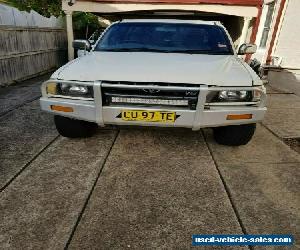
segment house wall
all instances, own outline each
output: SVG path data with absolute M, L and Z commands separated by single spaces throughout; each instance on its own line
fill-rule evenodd
M 258 46 L 258 51 L 253 57 L 258 59 L 263 65 L 267 63 L 268 53 L 271 45 L 270 43 L 272 39 L 275 39 L 274 44 L 270 52 L 271 59 L 270 65 L 277 67 L 285 68 L 300 69 L 300 51 L 298 48 L 300 40 L 300 18 L 299 20 L 300 0 L 265 0 L 265 4 L 263 8 L 261 20 L 257 35 L 256 43 Z M 275 9 L 273 15 L 272 25 L 269 34 L 266 47 L 261 49 L 259 46 L 262 36 L 263 28 L 265 23 L 268 6 L 267 4 L 271 2 L 275 2 Z M 279 19 L 280 6 L 285 2 L 281 17 Z M 279 21 L 277 31 L 275 28 L 275 24 Z
M 300 42 L 300 0 L 289 0 L 287 4 L 284 16 L 282 20 L 281 29 L 279 29 L 277 36 L 277 40 L 274 47 L 273 51 L 271 55 L 273 57 L 278 57 L 278 66 L 285 68 L 296 69 L 300 69 L 300 48 L 299 50 Z
M 281 90 L 295 93 L 300 96 L 300 52 L 299 48 L 300 40 L 300 21 L 299 16 L 300 4 L 299 0 L 278 0 L 276 4 L 277 6 L 274 15 L 273 25 L 265 52 L 263 56 L 263 64 L 265 64 L 268 57 L 268 50 L 270 54 L 270 65 L 266 65 L 268 80 L 271 86 Z M 284 4 L 282 11 L 282 15 L 280 19 L 278 14 L 279 6 Z M 273 48 L 270 48 L 270 40 L 275 38 Z M 277 31 L 273 28 L 277 20 L 278 24 L 278 28 Z
M 270 38 L 272 34 L 272 31 L 270 31 L 269 38 L 267 42 L 267 46 L 264 48 L 260 47 L 260 42 L 262 37 L 263 29 L 266 20 L 267 10 L 268 12 L 268 7 L 265 3 L 262 8 L 262 12 L 260 21 L 260 25 L 259 25 L 255 43 L 257 46 L 257 50 L 255 54 L 252 57 L 256 59 L 262 63 L 263 64 L 265 63 L 268 49 L 270 41 Z M 273 16 L 273 20 L 276 15 L 277 11 L 275 9 L 275 12 Z

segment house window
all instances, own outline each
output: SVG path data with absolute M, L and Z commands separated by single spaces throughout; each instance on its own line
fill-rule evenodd
M 273 2 L 268 5 L 268 9 L 264 26 L 260 43 L 260 48 L 265 48 L 267 43 L 268 38 L 270 31 L 273 18 L 274 11 L 275 7 L 275 3 Z

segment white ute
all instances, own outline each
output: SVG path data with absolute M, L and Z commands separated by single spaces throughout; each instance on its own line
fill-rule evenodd
M 42 87 L 41 108 L 56 115 L 54 119 L 58 132 L 65 137 L 80 137 L 91 136 L 98 126 L 102 127 L 106 125 L 130 125 L 176 127 L 190 128 L 196 131 L 204 127 L 213 127 L 215 140 L 220 144 L 237 146 L 246 144 L 250 141 L 255 131 L 256 123 L 263 119 L 266 111 L 265 103 L 266 95 L 263 83 L 253 70 L 238 55 L 250 54 L 255 52 L 257 46 L 250 44 L 243 44 L 236 52 L 229 34 L 219 22 L 215 22 L 188 20 L 162 20 L 144 19 L 134 20 L 130 19 L 114 23 L 105 31 L 94 45 L 90 46 L 89 42 L 84 40 L 75 40 L 73 44 L 74 48 L 81 51 L 82 56 L 70 62 L 56 71 Z

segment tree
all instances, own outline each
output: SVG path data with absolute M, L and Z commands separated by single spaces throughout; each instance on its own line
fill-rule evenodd
M 73 15 L 73 26 L 75 33 L 75 38 L 79 38 L 83 39 L 83 38 L 87 39 L 92 33 L 100 28 L 100 25 L 97 16 L 91 13 L 79 12 L 75 12 Z

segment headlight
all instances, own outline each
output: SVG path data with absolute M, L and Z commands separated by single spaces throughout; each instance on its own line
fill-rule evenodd
M 70 96 L 78 95 L 82 96 L 83 95 L 87 95 L 89 91 L 88 86 L 74 85 L 72 85 L 63 83 L 61 84 L 60 85 L 60 89 L 62 94 L 67 95 L 72 95 Z
M 47 92 L 48 94 L 57 95 L 61 95 L 65 96 L 76 97 L 93 98 L 93 90 L 92 86 L 79 85 L 64 83 L 49 83 L 47 86 Z
M 244 101 L 251 101 L 253 96 L 252 91 L 221 91 L 220 93 L 219 91 L 218 97 L 219 101 L 235 102 Z
M 264 86 L 256 86 L 251 90 L 225 90 L 219 91 L 215 90 L 209 91 L 206 97 L 206 103 L 213 103 L 232 102 L 261 102 L 263 97 L 264 96 L 265 96 L 266 91 Z

